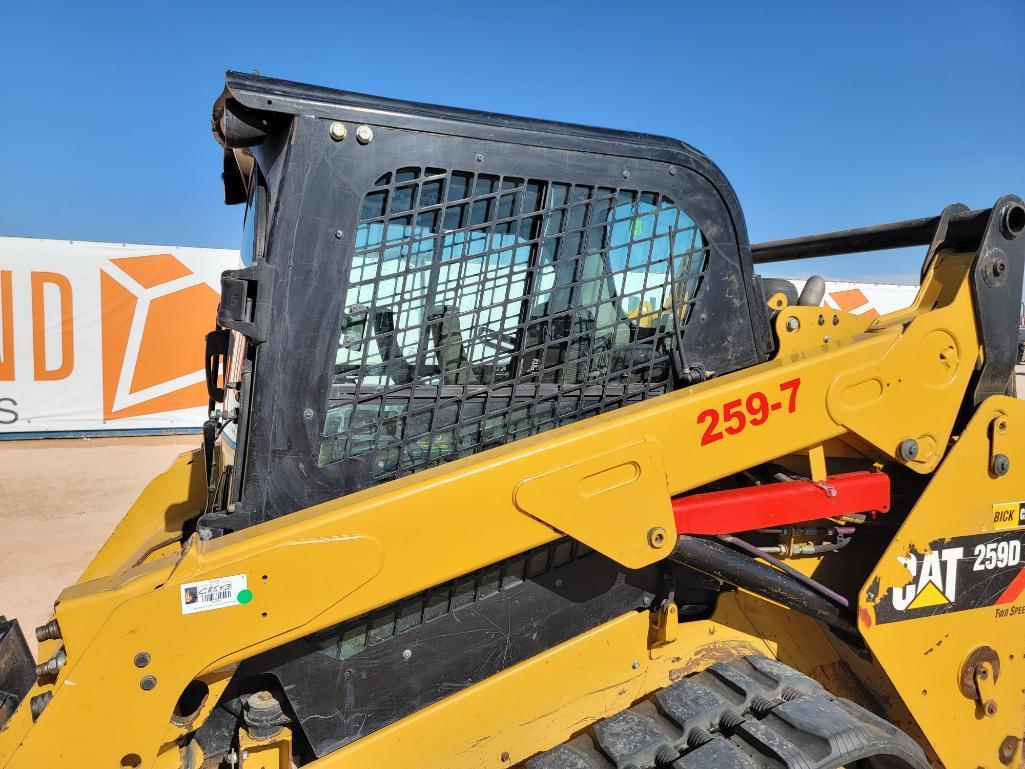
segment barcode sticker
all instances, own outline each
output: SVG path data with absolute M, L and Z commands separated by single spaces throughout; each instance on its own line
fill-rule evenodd
M 183 615 L 248 603 L 252 600 L 252 593 L 247 588 L 247 575 L 242 574 L 181 585 L 181 605 Z

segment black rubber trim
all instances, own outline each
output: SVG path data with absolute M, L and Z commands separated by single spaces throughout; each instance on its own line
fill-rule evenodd
M 886 757 L 913 769 L 930 769 L 922 749 L 904 732 L 852 702 L 831 695 L 815 681 L 777 661 L 761 656 L 752 656 L 712 664 L 708 669 L 658 692 L 629 709 L 598 723 L 581 735 L 526 762 L 527 769 L 651 769 L 835 769 L 866 758 Z
M 0 729 L 6 723 L 36 681 L 34 660 L 17 620 L 8 620 L 0 614 Z

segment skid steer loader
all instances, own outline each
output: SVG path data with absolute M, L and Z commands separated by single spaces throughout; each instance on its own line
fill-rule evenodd
M 213 133 L 224 149 L 225 202 L 246 205 L 242 266 L 224 274 L 216 327 L 206 340 L 210 413 L 201 446 L 152 481 L 77 582 L 60 593 L 33 660 L 17 623 L 0 623 L 0 768 L 239 769 L 377 767 L 579 769 L 832 769 L 836 767 L 1021 767 L 1025 712 L 1025 405 L 1012 396 L 1025 251 L 1025 205 L 1012 195 L 979 212 L 951 204 L 938 217 L 751 246 L 734 192 L 712 161 L 681 142 L 645 135 L 423 105 L 231 73 L 214 109 Z M 821 278 L 803 288 L 754 274 L 756 263 L 926 245 L 919 293 L 911 307 L 876 318 L 823 308 Z

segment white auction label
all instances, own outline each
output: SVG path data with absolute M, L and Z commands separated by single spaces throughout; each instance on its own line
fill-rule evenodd
M 181 606 L 183 615 L 248 603 L 252 600 L 252 592 L 247 589 L 247 575 L 241 574 L 181 585 Z

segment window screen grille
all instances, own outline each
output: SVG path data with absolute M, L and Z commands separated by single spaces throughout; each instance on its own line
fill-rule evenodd
M 652 192 L 430 168 L 403 168 L 383 175 L 363 200 L 344 300 L 335 371 L 319 460 L 321 466 L 348 459 L 367 459 L 370 483 L 387 480 L 671 390 L 671 355 L 687 320 L 708 261 L 707 242 L 690 217 L 665 196 Z

